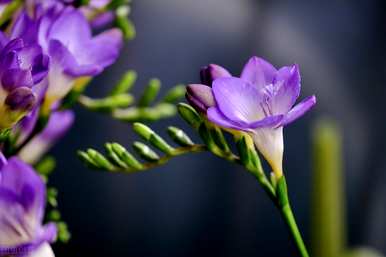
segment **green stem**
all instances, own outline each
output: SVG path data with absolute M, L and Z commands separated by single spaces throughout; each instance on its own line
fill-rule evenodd
M 280 209 L 282 216 L 284 220 L 287 225 L 293 239 L 301 256 L 302 257 L 309 257 L 309 255 L 306 248 L 300 232 L 296 223 L 296 221 L 289 203 L 287 203 L 287 204 L 281 207 Z

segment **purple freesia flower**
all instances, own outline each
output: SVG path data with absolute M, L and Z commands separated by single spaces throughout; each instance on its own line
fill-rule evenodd
M 297 65 L 283 67 L 278 70 L 269 63 L 262 59 L 257 57 L 252 57 L 245 66 L 240 77 L 241 78 L 231 77 L 223 72 L 223 76 L 214 80 L 212 84 L 212 89 L 204 85 L 192 85 L 188 86 L 187 97 L 195 99 L 193 100 L 199 104 L 192 105 L 199 109 L 207 109 L 207 118 L 212 122 L 225 128 L 244 131 L 249 133 L 252 137 L 256 146 L 261 153 L 270 164 L 277 177 L 282 176 L 282 163 L 284 146 L 283 141 L 283 127 L 292 122 L 303 115 L 315 105 L 316 101 L 315 96 L 311 96 L 294 106 L 295 103 L 300 93 L 300 76 L 299 69 Z M 215 104 L 208 106 L 208 95 L 212 94 Z M 201 97 L 205 94 L 205 98 Z
M 60 8 L 50 8 L 36 19 L 32 19 L 25 13 L 21 14 L 19 19 L 15 24 L 12 33 L 13 37 L 24 37 L 31 41 L 36 41 L 51 58 L 51 63 L 48 78 L 48 87 L 45 100 L 50 107 L 53 103 L 62 98 L 70 91 L 76 78 L 87 76 L 94 76 L 100 73 L 108 66 L 115 62 L 118 57 L 122 44 L 122 34 L 120 30 L 116 29 L 111 29 L 93 37 L 89 23 L 83 14 L 71 6 Z
M 1 153 L 0 178 L 0 256 L 14 256 L 18 257 L 27 256 L 31 257 L 34 256 L 44 257 L 53 256 L 48 243 L 53 241 L 56 237 L 56 228 L 54 224 L 49 224 L 42 227 L 42 223 L 45 207 L 46 197 L 45 186 L 42 180 L 31 167 L 18 159 L 14 157 L 6 161 Z
M 0 34 L 0 122 L 0 128 L 2 129 L 11 127 L 29 111 L 34 107 L 38 97 L 45 89 L 46 85 L 43 80 L 48 73 L 49 59 L 42 51 L 41 47 L 35 44 L 26 44 L 24 40 L 20 38 L 9 40 L 4 34 Z
M 61 111 L 53 112 L 51 115 L 47 125 L 41 133 L 36 136 L 21 149 L 18 155 L 22 160 L 28 163 L 34 164 L 60 139 L 65 135 L 72 126 L 74 122 L 75 116 L 73 112 L 69 110 L 65 111 Z M 28 122 L 32 123 L 36 122 L 34 117 L 31 115 L 30 120 L 26 120 L 25 126 L 21 128 L 21 131 L 26 130 L 25 132 L 28 133 L 29 126 Z

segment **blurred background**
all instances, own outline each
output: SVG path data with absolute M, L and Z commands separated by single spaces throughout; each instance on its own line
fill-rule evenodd
M 132 18 L 136 24 L 137 38 L 126 44 L 118 62 L 93 82 L 87 93 L 93 96 L 103 96 L 127 69 L 135 69 L 140 76 L 134 90 L 138 95 L 151 77 L 161 78 L 164 91 L 178 83 L 199 83 L 198 68 L 210 63 L 222 64 L 237 76 L 250 56 L 256 55 L 271 61 L 276 67 L 296 63 L 300 64 L 302 79 L 302 97 L 316 93 L 318 100 L 317 108 L 285 130 L 285 167 L 294 211 L 307 244 L 310 240 L 310 195 L 312 187 L 311 146 L 310 138 L 312 125 L 318 118 L 327 116 L 338 120 L 344 136 L 344 150 L 348 238 L 350 246 L 369 245 L 386 254 L 386 140 L 385 132 L 386 88 L 386 7 L 384 1 L 326 1 L 186 0 L 134 0 Z M 129 125 L 78 108 L 76 124 L 71 132 L 52 151 L 58 158 L 58 169 L 50 182 L 59 188 L 59 202 L 63 217 L 67 221 L 73 236 L 70 244 L 56 247 L 57 256 L 171 257 L 224 256 L 235 257 L 264 256 L 296 256 L 296 252 L 277 211 L 253 178 L 241 168 L 207 154 L 188 155 L 174 160 L 163 167 L 139 174 L 128 175 L 100 173 L 86 169 L 75 155 L 76 150 L 93 146 L 101 148 L 105 141 L 117 141 L 127 146 L 136 138 Z M 177 125 L 188 129 L 181 119 L 177 117 L 151 125 L 158 131 L 164 131 L 168 125 Z

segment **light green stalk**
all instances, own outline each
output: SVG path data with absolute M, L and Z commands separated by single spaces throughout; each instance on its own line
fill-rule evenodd
M 312 257 L 336 257 L 341 256 L 346 247 L 345 218 L 345 209 L 342 156 L 342 138 L 341 133 L 334 122 L 329 120 L 320 120 L 314 128 L 312 137 L 313 145 L 313 181 L 311 223 L 311 235 Z

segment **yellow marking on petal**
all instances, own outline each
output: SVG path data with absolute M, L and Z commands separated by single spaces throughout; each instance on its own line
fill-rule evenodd
M 46 98 L 45 98 L 40 110 L 41 114 L 45 116 L 49 116 L 50 112 L 51 112 L 51 108 L 54 103 L 59 100 L 59 98 L 54 96 L 50 96 L 46 95 Z
M 92 78 L 93 77 L 83 77 L 76 79 L 73 86 L 73 90 L 78 91 L 83 91 L 86 86 L 91 82 Z
M 10 128 L 23 118 L 26 114 L 28 112 L 24 111 L 17 111 L 9 110 L 11 109 L 4 105 L 1 105 L 0 108 L 0 129 L 6 129 Z
M 273 170 L 273 172 L 277 180 L 281 178 L 283 176 L 283 172 L 282 167 L 278 167 L 277 165 L 273 165 L 270 163 L 271 166 Z

